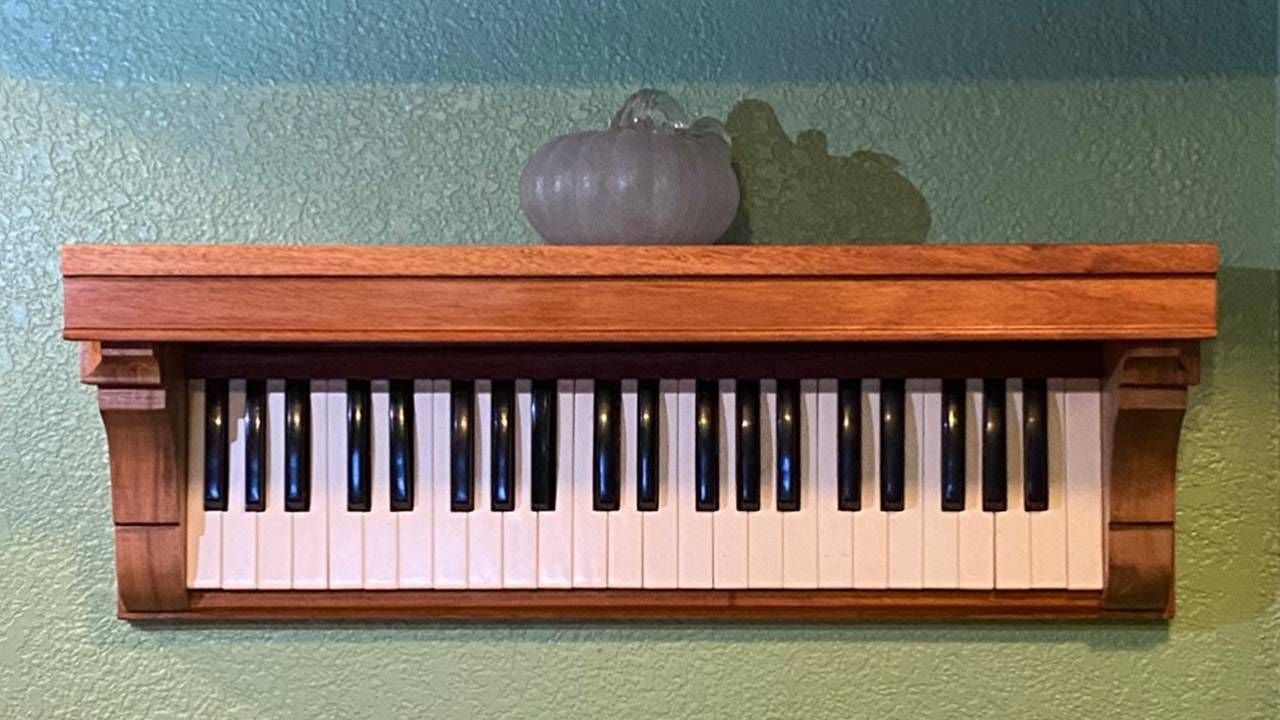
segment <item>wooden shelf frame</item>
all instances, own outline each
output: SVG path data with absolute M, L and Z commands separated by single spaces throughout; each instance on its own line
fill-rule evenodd
M 728 620 L 1161 619 L 1174 613 L 1174 488 L 1177 448 L 1188 386 L 1199 382 L 1198 342 L 1216 334 L 1216 249 L 1210 245 L 1147 244 L 1143 245 L 671 248 L 423 247 L 134 247 L 68 246 L 63 249 L 66 339 L 81 342 L 81 380 L 96 387 L 109 447 L 120 617 L 135 620 L 412 619 L 416 620 L 721 619 Z M 629 367 L 672 367 L 690 372 L 872 376 L 968 376 L 981 367 L 1011 375 L 1095 376 L 1104 380 L 1102 455 L 1106 488 L 1106 573 L 1103 591 L 493 591 L 283 592 L 189 591 L 185 586 L 185 385 L 187 377 L 348 375 L 465 376 L 485 367 L 551 376 L 565 369 L 604 377 L 628 372 Z

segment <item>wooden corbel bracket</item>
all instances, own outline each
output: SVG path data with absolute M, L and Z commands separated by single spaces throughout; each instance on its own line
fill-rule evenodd
M 184 508 L 185 396 L 179 357 L 163 346 L 145 343 L 108 343 L 86 342 L 81 344 L 81 381 L 97 387 L 99 408 L 108 441 L 113 522 L 115 526 L 115 555 L 120 604 L 126 612 L 175 611 L 186 609 Z
M 1104 395 L 1103 460 L 1110 493 L 1106 543 L 1107 558 L 1104 608 L 1120 612 L 1157 611 L 1167 618 L 1174 612 L 1174 556 L 1175 478 L 1180 432 L 1187 402 L 1187 387 L 1199 382 L 1198 343 L 1117 343 L 1106 347 L 1107 384 Z

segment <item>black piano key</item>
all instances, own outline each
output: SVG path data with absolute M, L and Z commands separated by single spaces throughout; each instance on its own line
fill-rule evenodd
M 1005 411 L 1006 401 L 1006 383 L 1004 379 L 986 379 L 983 384 L 982 486 L 983 510 L 987 512 L 1004 512 L 1007 508 L 1007 460 Z
M 900 379 L 886 379 L 881 381 L 880 487 L 882 511 L 903 511 L 905 506 L 905 487 L 904 478 L 905 456 L 905 400 L 904 381 Z
M 266 431 L 266 389 L 264 380 L 250 380 L 246 383 L 245 406 L 246 411 L 244 472 L 245 494 L 245 510 L 253 512 L 265 511 L 265 495 L 267 454 Z
M 695 400 L 696 404 L 695 447 L 695 509 L 701 512 L 713 512 L 719 510 L 719 484 L 720 478 L 719 455 L 719 390 L 717 381 L 699 380 L 696 385 Z
M 593 510 L 598 511 L 615 511 L 620 508 L 621 480 L 621 396 L 620 383 L 616 381 L 596 381 L 594 393 L 594 431 L 593 454 Z
M 531 485 L 530 489 L 531 507 L 535 512 L 547 512 L 556 510 L 557 478 L 557 425 L 557 393 L 555 381 L 538 380 L 532 383 L 530 414 L 531 440 Z
M 513 511 L 515 506 L 515 395 L 514 382 L 510 380 L 499 380 L 492 383 L 491 420 L 491 510 L 498 512 Z
M 799 511 L 801 498 L 801 447 L 801 416 L 799 380 L 777 380 L 776 455 L 776 487 L 777 507 L 778 511 Z
M 962 511 L 965 505 L 966 463 L 966 439 L 965 435 L 966 413 L 965 395 L 966 385 L 963 379 L 944 380 L 941 407 L 941 509 L 945 511 Z
M 347 510 L 354 512 L 368 512 L 371 508 L 371 427 L 370 422 L 371 406 L 370 383 L 366 380 L 350 380 L 347 384 Z
M 474 411 L 474 383 L 470 381 L 452 381 L 451 386 L 451 461 L 450 482 L 451 512 L 471 512 L 474 508 L 474 466 L 475 462 Z
M 758 380 L 739 380 L 736 384 L 736 414 L 737 418 L 736 457 L 736 504 L 739 511 L 760 511 L 760 474 L 761 470 L 760 455 L 760 389 Z
M 286 512 L 305 512 L 310 510 L 311 480 L 311 429 L 309 380 L 288 380 L 285 389 L 285 428 L 284 487 Z
M 838 511 L 857 511 L 861 509 L 862 478 L 861 385 L 861 381 L 856 379 L 839 381 L 837 395 L 838 408 L 836 433 L 837 443 L 837 483 Z
M 415 417 L 413 389 L 413 381 L 397 380 L 390 383 L 388 410 L 389 438 L 390 510 L 398 512 L 411 511 L 414 506 L 415 446 L 414 439 Z
M 636 449 L 637 489 L 637 510 L 644 512 L 656 511 L 659 507 L 660 463 L 659 448 L 660 417 L 659 385 L 657 380 L 640 380 L 637 387 L 637 445 Z
M 1024 500 L 1025 510 L 1031 512 L 1047 511 L 1049 502 L 1047 410 L 1047 389 L 1044 378 L 1023 380 L 1023 433 L 1024 447 L 1023 454 Z
M 228 431 L 228 382 L 224 379 L 210 379 L 205 382 L 204 473 L 204 492 L 203 503 L 205 511 L 226 511 L 228 507 L 229 464 Z

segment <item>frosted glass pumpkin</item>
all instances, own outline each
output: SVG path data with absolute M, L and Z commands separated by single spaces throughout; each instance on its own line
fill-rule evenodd
M 633 94 L 616 114 L 608 130 L 575 133 L 556 137 L 535 151 L 523 170 L 520 183 L 520 201 L 523 214 L 543 239 L 552 244 L 704 244 L 716 241 L 732 222 L 739 203 L 739 187 L 731 166 L 729 139 L 720 122 L 707 117 L 691 123 L 682 108 L 668 94 L 648 89 Z

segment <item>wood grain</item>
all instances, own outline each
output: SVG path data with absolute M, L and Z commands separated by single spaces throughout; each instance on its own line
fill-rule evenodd
M 176 353 L 153 347 L 135 345 L 115 346 L 109 343 L 89 349 L 85 354 L 98 361 L 85 363 L 83 381 L 98 386 L 98 403 L 107 438 L 110 464 L 113 520 L 118 524 L 178 524 L 182 523 L 183 467 L 185 436 L 185 395 L 181 380 L 181 359 Z
M 68 339 L 254 342 L 597 342 L 1079 340 L 1210 337 L 1214 334 L 1215 286 L 1212 277 L 1127 277 L 1078 278 L 726 279 L 685 280 L 597 278 L 513 280 L 458 278 L 68 278 L 65 282 L 65 335 Z
M 1074 591 L 795 591 L 761 590 L 718 591 L 710 590 L 541 590 L 533 591 L 386 591 L 272 592 L 192 591 L 189 612 L 174 614 L 132 614 L 129 619 L 238 620 L 347 619 L 376 620 L 751 620 L 780 622 L 829 620 L 1092 619 L 1107 617 L 1099 593 Z
M 1141 610 L 1159 613 L 1161 617 L 1171 618 L 1174 611 L 1174 529 L 1172 524 L 1146 525 L 1127 525 L 1113 524 L 1110 528 L 1107 545 L 1107 577 L 1103 607 L 1115 610 Z
M 1186 386 L 1198 379 L 1198 349 L 1182 344 L 1151 343 L 1143 345 L 1128 344 L 1109 347 L 1104 353 L 1108 366 L 1108 380 L 1104 399 L 1104 467 L 1108 477 L 1110 523 L 1173 523 L 1175 515 L 1174 492 L 1178 446 L 1186 402 Z
M 181 611 L 187 608 L 188 602 L 185 581 L 185 533 L 181 525 L 117 525 L 115 533 L 115 558 L 117 582 L 120 604 L 124 613 Z
M 1043 244 L 828 246 L 604 246 L 564 247 L 542 246 L 224 246 L 115 246 L 69 245 L 62 248 L 63 277 L 101 276 L 340 277 L 746 277 L 810 276 L 814 277 L 988 275 L 1210 275 L 1216 272 L 1219 254 L 1213 244 L 1154 243 L 1049 245 Z
M 1108 369 L 1103 399 L 1103 468 L 1107 483 L 1108 513 L 1104 607 L 1115 610 L 1138 610 L 1156 612 L 1167 618 L 1174 614 L 1174 539 L 1176 466 L 1181 427 L 1186 407 L 1187 386 L 1199 380 L 1198 345 L 1182 343 L 1121 343 L 1109 345 L 1102 353 Z

